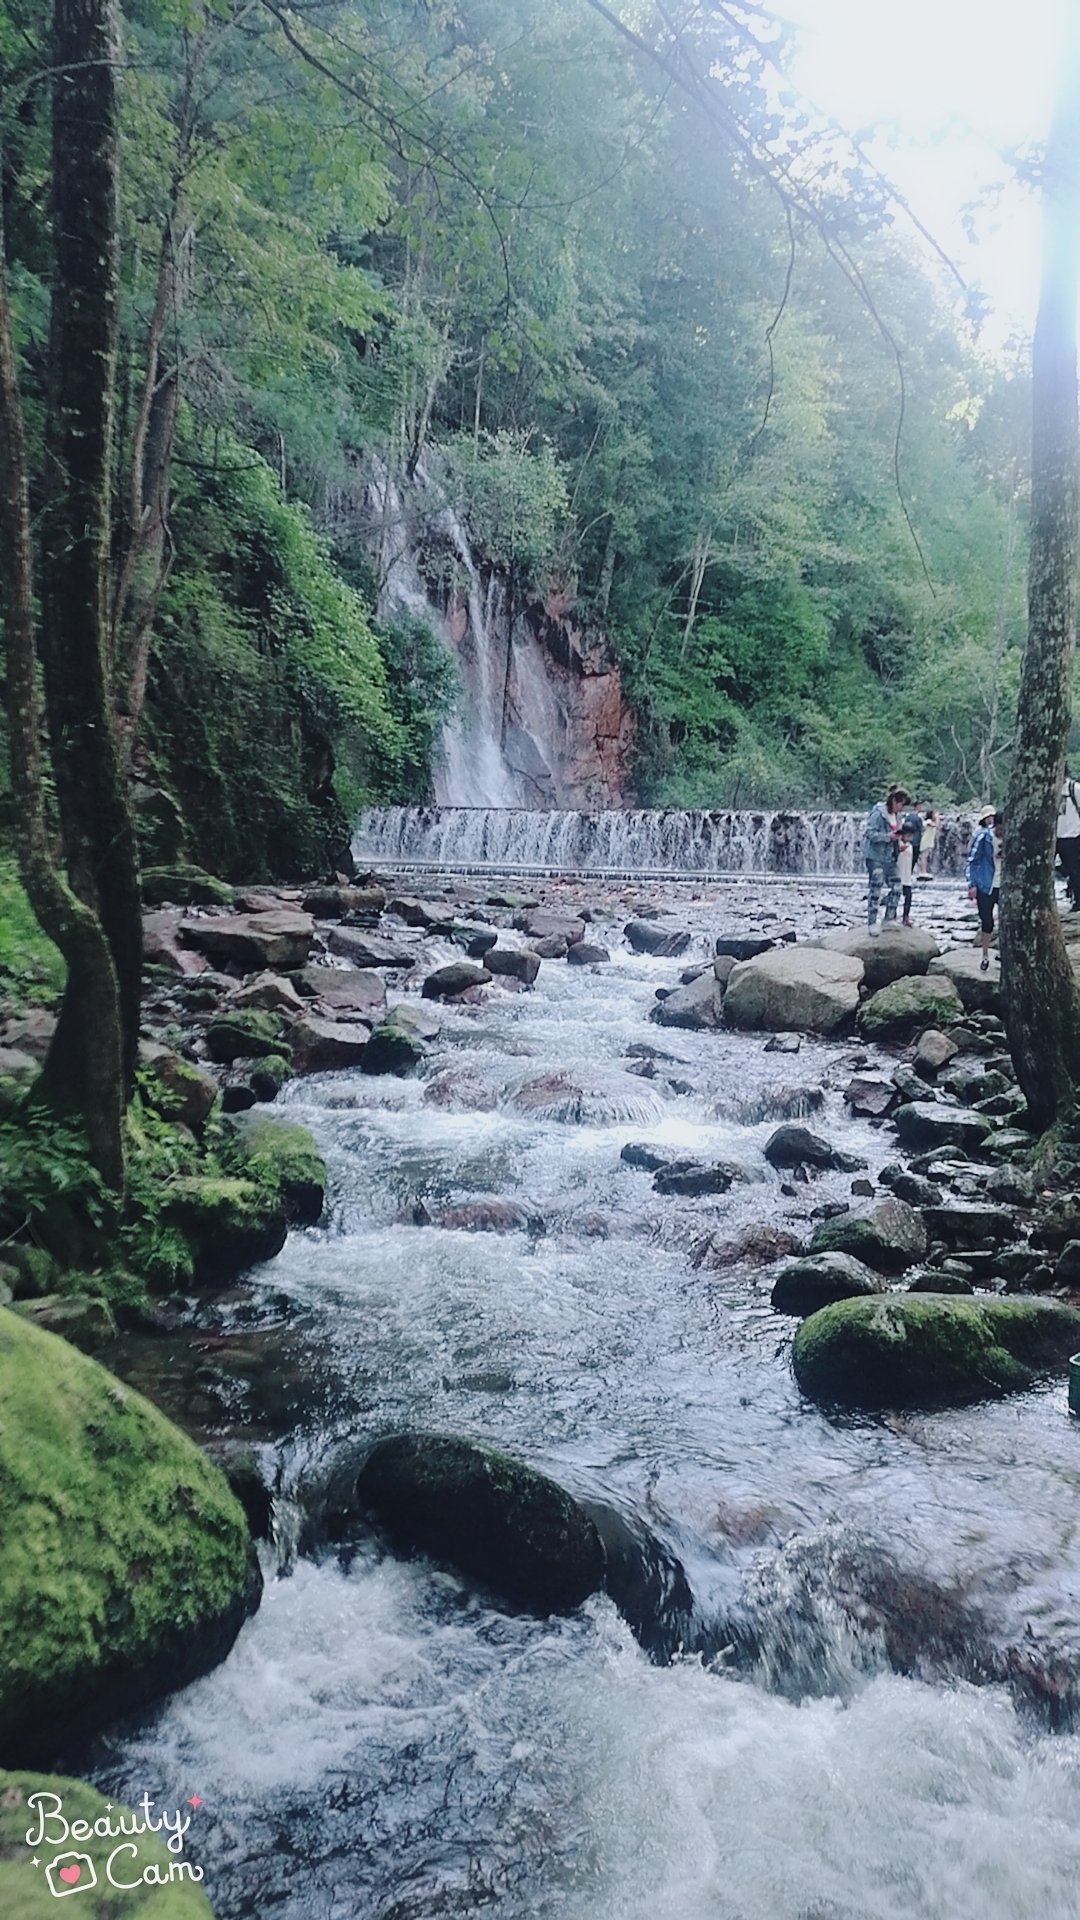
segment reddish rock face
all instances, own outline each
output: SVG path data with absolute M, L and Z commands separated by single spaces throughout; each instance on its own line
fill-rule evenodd
M 553 779 L 538 779 L 528 804 L 584 809 L 625 806 L 633 802 L 630 762 L 634 741 L 634 720 L 623 698 L 619 673 L 603 636 L 575 625 L 562 594 L 552 594 L 542 608 L 529 609 L 528 621 L 541 647 L 544 668 L 563 724 L 558 742 L 544 742 L 556 750 Z M 512 729 L 522 727 L 523 700 L 516 672 L 511 673 L 507 688 L 508 758 L 512 757 Z M 529 778 L 529 768 L 518 767 L 519 777 Z

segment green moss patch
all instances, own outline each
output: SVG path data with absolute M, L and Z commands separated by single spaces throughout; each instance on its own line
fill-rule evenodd
M 170 1188 L 163 1209 L 163 1221 L 179 1233 L 190 1249 L 195 1278 L 209 1280 L 231 1275 L 278 1254 L 288 1234 L 284 1202 L 279 1190 L 258 1180 L 207 1175 L 177 1179 Z
M 233 1117 L 231 1125 L 235 1133 L 236 1148 L 246 1168 L 254 1177 L 279 1188 L 288 1219 L 300 1225 L 315 1225 L 322 1214 L 326 1184 L 326 1168 L 313 1137 L 305 1126 L 268 1115 L 249 1111 Z
M 872 1299 L 850 1299 L 828 1305 L 805 1320 L 796 1334 L 791 1361 L 801 1390 L 817 1400 L 866 1409 L 914 1405 L 956 1404 L 1027 1387 L 1040 1370 L 1060 1363 L 1080 1347 L 1080 1312 L 1054 1301 L 1035 1299 L 971 1299 L 929 1294 L 905 1294 Z
M 262 1587 L 242 1510 L 219 1472 L 154 1407 L 73 1347 L 0 1307 L 0 1764 L 46 1764 L 69 1734 L 97 1725 L 193 1679 L 223 1658 Z
M 0 1770 L 0 1912 L 10 1920 L 54 1920 L 56 1897 L 64 1897 L 59 1872 L 79 1863 L 56 1856 L 89 1854 L 91 1869 L 81 1864 L 79 1878 L 70 1889 L 82 1896 L 75 1913 L 87 1920 L 211 1920 L 213 1911 L 202 1887 L 190 1876 L 200 1871 L 194 1818 L 179 1855 L 166 1849 L 163 1835 L 134 1829 L 145 1824 L 140 1815 L 109 1800 L 83 1781 L 54 1775 Z M 155 1867 L 161 1883 L 116 1886 L 140 1880 L 142 1872 Z M 107 1828 L 118 1829 L 123 1819 L 127 1832 L 120 1838 L 109 1836 Z M 81 1821 L 92 1833 L 63 1834 Z M 31 1846 L 26 1838 L 41 1833 L 42 1843 Z M 162 1808 L 151 1803 L 151 1817 L 160 1818 Z M 166 1807 L 171 1822 L 176 1823 L 177 1809 Z M 53 1894 L 49 1869 L 60 1894 Z M 100 1833 L 93 1832 L 96 1821 L 102 1823 Z M 107 1871 L 112 1858 L 112 1882 Z

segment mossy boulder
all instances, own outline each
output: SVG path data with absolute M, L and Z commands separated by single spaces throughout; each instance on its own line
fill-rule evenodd
M 313 1137 L 306 1127 L 274 1116 L 249 1112 L 234 1115 L 230 1123 L 238 1150 L 247 1168 L 264 1180 L 276 1180 L 284 1202 L 287 1218 L 291 1223 L 308 1226 L 317 1224 L 323 1209 L 326 1184 L 326 1167 Z
M 283 1022 L 277 1013 L 258 1009 L 238 1009 L 220 1015 L 211 1020 L 206 1032 L 207 1045 L 212 1058 L 219 1063 L 228 1064 L 239 1057 L 252 1058 L 279 1054 L 285 1050 L 282 1043 Z
M 542 1474 L 499 1451 L 466 1438 L 418 1433 L 394 1436 L 377 1444 L 359 1475 L 356 1490 L 360 1507 L 371 1511 L 395 1547 L 424 1553 L 478 1580 L 513 1605 L 541 1614 L 570 1611 L 605 1584 L 604 1548 L 594 1522 L 566 1491 Z
M 67 1293 L 50 1295 L 17 1304 L 13 1311 L 36 1327 L 61 1336 L 85 1353 L 97 1354 L 117 1333 L 116 1323 L 109 1303 L 100 1293 Z
M 0 1765 L 48 1764 L 65 1742 L 206 1672 L 224 1657 L 261 1592 L 261 1579 L 242 1511 L 219 1472 L 153 1406 L 65 1341 L 29 1325 L 11 1310 L 0 1313 Z
M 214 1920 L 204 1889 L 193 1878 L 202 1872 L 194 1845 L 196 1823 L 184 1834 L 184 1846 L 179 1856 L 166 1849 L 164 1832 L 138 1831 L 143 1815 L 107 1798 L 83 1781 L 50 1774 L 0 1770 L 0 1913 L 12 1920 L 52 1920 L 55 1897 L 62 1897 L 58 1873 L 76 1863 L 60 1860 L 51 1877 L 60 1890 L 55 1896 L 47 1877 L 58 1853 L 89 1854 L 92 1870 L 81 1866 L 79 1881 L 67 1889 L 85 1895 L 78 1911 L 84 1920 Z M 142 1872 L 155 1866 L 160 1880 L 123 1890 L 110 1883 L 106 1871 L 113 1849 L 125 1849 L 113 1862 L 114 1880 L 139 1882 Z M 69 1829 L 81 1821 L 91 1833 L 62 1838 L 65 1823 Z M 110 1837 L 124 1820 L 132 1839 Z M 43 1841 L 35 1847 L 27 1842 L 27 1835 L 44 1834 Z M 172 1822 L 177 1810 L 166 1807 Z
M 952 979 L 941 975 L 925 974 L 902 977 L 881 988 L 862 1004 L 856 1018 L 856 1028 L 862 1038 L 874 1040 L 903 1040 L 926 1028 L 947 1025 L 959 1019 L 963 1011 L 963 1004 Z
M 198 1133 L 209 1116 L 218 1095 L 217 1083 L 212 1076 L 171 1049 L 156 1042 L 142 1040 L 139 1049 L 139 1063 L 143 1073 L 143 1087 L 148 1104 L 164 1118 L 179 1123 Z
M 816 1228 L 810 1243 L 810 1253 L 842 1252 L 848 1254 L 880 1273 L 897 1274 L 925 1256 L 928 1246 L 927 1230 L 921 1214 L 905 1201 L 889 1194 L 866 1215 L 845 1214 L 826 1221 Z
M 802 1318 L 837 1300 L 880 1293 L 886 1284 L 881 1276 L 855 1257 L 845 1252 L 835 1251 L 809 1255 L 784 1268 L 778 1276 L 772 1289 L 771 1303 L 775 1311 Z
M 367 1074 L 389 1074 L 402 1077 L 413 1071 L 425 1058 L 427 1050 L 424 1040 L 400 1022 L 391 1018 L 382 1022 L 372 1030 L 361 1060 L 361 1071 Z
M 803 1391 L 816 1400 L 865 1409 L 962 1403 L 1027 1387 L 1041 1370 L 1060 1363 L 1080 1347 L 1080 1312 L 1054 1301 L 1030 1298 L 971 1299 L 937 1294 L 906 1293 L 837 1302 L 809 1316 L 796 1332 L 792 1358 L 796 1378 Z
M 901 1143 L 910 1150 L 940 1150 L 953 1147 L 977 1151 L 988 1143 L 993 1131 L 989 1118 L 970 1109 L 954 1107 L 929 1100 L 913 1100 L 899 1107 L 892 1117 Z
M 194 1175 L 176 1180 L 169 1187 L 164 1208 L 164 1220 L 184 1237 L 191 1251 L 195 1279 L 214 1280 L 229 1276 L 279 1253 L 287 1237 L 287 1211 L 281 1195 L 274 1187 L 253 1179 Z
M 233 888 L 227 883 L 197 867 L 178 864 L 144 868 L 141 877 L 142 898 L 148 906 L 157 906 L 167 902 L 175 906 L 232 906 L 234 896 Z

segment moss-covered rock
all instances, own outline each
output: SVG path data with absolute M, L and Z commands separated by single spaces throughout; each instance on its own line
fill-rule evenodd
M 197 867 L 178 864 L 143 868 L 141 877 L 142 897 L 147 905 L 156 906 L 167 902 L 175 906 L 205 905 L 232 906 L 234 889 L 227 883 Z
M 19 1315 L 38 1328 L 61 1336 L 85 1353 L 97 1354 L 117 1333 L 116 1323 L 109 1302 L 99 1293 L 70 1293 L 51 1295 L 17 1304 L 14 1309 Z
M 240 1057 L 254 1058 L 284 1053 L 285 1049 L 282 1041 L 283 1023 L 279 1014 L 259 1009 L 238 1009 L 218 1016 L 209 1023 L 206 1036 L 211 1057 L 217 1062 L 227 1064 Z
M 927 1229 L 920 1213 L 902 1199 L 889 1194 L 866 1215 L 845 1214 L 821 1223 L 815 1230 L 810 1243 L 810 1254 L 833 1252 L 847 1253 L 880 1273 L 896 1275 L 926 1255 L 928 1244 Z
M 361 1071 L 367 1074 L 389 1074 L 403 1077 L 415 1069 L 424 1059 L 427 1051 L 424 1041 L 400 1022 L 391 1018 L 382 1022 L 373 1029 L 360 1061 Z
M 179 1123 L 198 1133 L 208 1117 L 217 1099 L 218 1085 L 212 1076 L 170 1048 L 144 1039 L 140 1044 L 139 1059 L 142 1070 L 144 1095 L 149 1105 L 164 1118 Z
M 288 1220 L 298 1225 L 315 1225 L 321 1217 L 325 1197 L 326 1167 L 313 1137 L 305 1126 L 269 1115 L 249 1111 L 234 1115 L 230 1123 L 238 1149 L 246 1166 L 259 1178 L 277 1181 L 284 1203 Z
M 801 1390 L 817 1400 L 866 1409 L 915 1405 L 956 1404 L 1028 1386 L 1039 1370 L 1061 1362 L 1080 1347 L 1080 1312 L 1054 1301 L 1028 1298 L 984 1299 L 912 1293 L 868 1299 L 850 1299 L 826 1306 L 803 1322 L 796 1335 L 791 1359 Z
M 251 1179 L 193 1175 L 172 1182 L 163 1211 L 165 1221 L 183 1235 L 191 1250 L 195 1279 L 211 1280 L 230 1275 L 279 1253 L 287 1236 L 286 1210 L 281 1194 L 272 1187 Z
M 86 1920 L 213 1920 L 211 1905 L 194 1875 L 203 1873 L 196 1856 L 194 1828 L 186 1832 L 180 1855 L 166 1850 L 164 1833 L 147 1832 L 142 1815 L 111 1800 L 83 1781 L 55 1775 L 0 1770 L 0 1912 L 10 1920 L 52 1920 L 55 1899 L 68 1890 L 85 1895 L 77 1911 Z M 58 1858 L 57 1854 L 89 1855 L 90 1868 L 82 1861 L 78 1880 L 65 1889 L 60 1882 L 60 1871 L 81 1863 Z M 150 1884 L 141 1881 L 144 1870 L 158 1869 Z M 26 1841 L 39 1833 L 44 1837 L 36 1847 Z M 82 1821 L 90 1833 L 69 1831 Z M 166 1808 L 172 1823 L 179 1817 L 175 1809 Z M 107 1876 L 111 1856 L 113 1881 Z M 114 1882 L 138 1883 L 119 1888 Z M 121 1818 L 126 1830 L 119 1839 Z
M 927 1027 L 941 1027 L 959 1019 L 964 1005 L 952 980 L 946 976 L 927 974 L 900 978 L 881 988 L 862 1004 L 856 1018 L 856 1029 L 863 1038 L 877 1040 L 905 1039 Z
M 29 1325 L 8 1309 L 0 1311 L 0 1765 L 48 1764 L 65 1740 L 207 1672 L 225 1655 L 262 1589 L 243 1513 L 216 1469 L 156 1409 L 66 1342 Z
M 407 1434 L 385 1439 L 375 1447 L 358 1477 L 357 1496 L 361 1507 L 372 1511 L 394 1545 L 430 1555 L 479 1580 L 514 1605 L 543 1614 L 570 1610 L 604 1585 L 604 1550 L 594 1523 L 568 1493 L 541 1473 L 488 1446 L 457 1436 Z
M 781 1271 L 772 1289 L 771 1303 L 775 1311 L 802 1318 L 837 1300 L 880 1293 L 885 1284 L 881 1276 L 852 1255 L 837 1251 L 813 1254 L 796 1261 Z

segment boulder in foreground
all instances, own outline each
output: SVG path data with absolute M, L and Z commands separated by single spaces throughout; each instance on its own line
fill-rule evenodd
M 850 1299 L 827 1306 L 804 1321 L 796 1333 L 792 1358 L 796 1378 L 803 1391 L 814 1399 L 863 1409 L 958 1404 L 1027 1387 L 1039 1371 L 1060 1363 L 1080 1347 L 1080 1312 L 1054 1301 L 1030 1298 L 984 1299 L 909 1293 L 869 1299 Z
M 849 1024 L 855 1013 L 864 972 L 862 961 L 850 956 L 802 946 L 782 946 L 736 965 L 729 976 L 723 1010 L 728 1024 L 739 1028 L 832 1033 Z
M 963 1005 L 956 987 L 948 976 L 928 974 L 899 979 L 875 992 L 859 1009 L 856 1024 L 860 1036 L 869 1040 L 904 1040 L 926 1028 L 947 1025 L 961 1018 Z
M 542 1614 L 570 1611 L 605 1584 L 605 1553 L 596 1526 L 578 1503 L 548 1477 L 492 1448 L 467 1438 L 418 1433 L 389 1437 L 376 1445 L 358 1476 L 357 1496 L 397 1547 L 430 1555 L 477 1579 L 513 1605 Z
M 261 1593 L 261 1580 L 242 1510 L 217 1469 L 147 1401 L 67 1343 L 0 1308 L 0 1710 L 0 1765 L 47 1764 L 66 1740 L 193 1680 L 223 1659 Z
M 856 1257 L 837 1251 L 813 1254 L 794 1262 L 781 1271 L 772 1289 L 771 1304 L 775 1311 L 802 1318 L 838 1300 L 877 1294 L 884 1290 L 884 1280 Z

